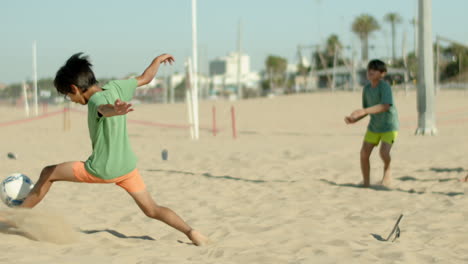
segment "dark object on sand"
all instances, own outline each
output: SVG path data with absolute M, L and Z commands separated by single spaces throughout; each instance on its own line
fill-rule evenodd
M 402 213 L 399 217 L 392 230 L 385 241 L 390 241 L 390 240 L 392 237 L 393 235 L 393 240 L 392 238 L 391 242 L 393 242 L 400 237 L 400 231 L 399 224 L 403 216 L 403 214 Z
M 7 157 L 11 159 L 15 159 L 16 160 L 17 159 L 17 155 L 11 152 L 10 151 L 7 155 Z
M 164 149 L 161 154 L 163 160 L 167 160 L 168 158 L 168 151 L 165 149 Z

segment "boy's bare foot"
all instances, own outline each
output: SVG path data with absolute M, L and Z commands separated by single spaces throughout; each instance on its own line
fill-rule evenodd
M 197 246 L 201 246 L 206 245 L 209 241 L 210 240 L 199 232 L 195 230 L 191 229 L 193 230 L 189 231 L 187 235 L 190 240 Z
M 370 183 L 365 184 L 364 181 L 360 181 L 357 185 L 359 187 L 365 188 L 369 188 L 370 187 Z
M 390 187 L 391 183 L 391 177 L 387 176 L 385 176 L 382 178 L 381 185 L 386 187 Z
M 2 223 L 8 226 L 9 227 L 17 228 L 15 227 L 17 227 L 15 222 L 14 222 L 10 220 L 4 216 L 0 214 L 0 223 Z

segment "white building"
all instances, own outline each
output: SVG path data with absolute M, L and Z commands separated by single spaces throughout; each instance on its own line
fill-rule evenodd
M 242 87 L 246 90 L 258 90 L 260 79 L 260 74 L 250 71 L 250 56 L 241 53 L 240 60 L 240 69 L 238 67 L 239 63 L 239 53 L 235 52 L 231 52 L 226 56 L 217 58 L 209 63 L 209 71 L 212 79 L 211 86 L 211 95 L 228 94 L 237 94 L 238 71 L 240 70 L 240 82 Z
M 237 52 L 233 52 L 226 56 L 217 58 L 210 62 L 209 66 L 210 76 L 220 75 L 224 75 L 228 76 L 232 78 L 237 78 L 239 57 Z M 240 57 L 241 66 L 240 69 L 241 75 L 244 75 L 250 72 L 250 57 L 243 53 Z

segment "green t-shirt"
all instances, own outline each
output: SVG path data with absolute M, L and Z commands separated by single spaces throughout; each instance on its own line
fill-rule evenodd
M 137 86 L 137 79 L 129 79 L 127 80 L 121 80 L 111 81 L 102 87 L 103 91 L 98 92 L 92 95 L 88 102 L 88 125 L 93 151 L 91 155 L 85 163 L 85 169 L 94 176 L 104 179 L 112 179 L 127 174 L 136 168 L 137 157 L 132 150 L 128 136 L 126 122 L 126 115 L 122 115 L 110 117 L 99 116 L 98 110 L 98 106 L 105 104 L 114 104 L 117 99 L 127 102 L 131 100 Z
M 390 108 L 388 111 L 376 114 L 370 114 L 370 121 L 368 126 L 368 130 L 372 132 L 379 133 L 394 131 L 398 131 L 399 127 L 399 123 L 397 110 L 394 103 L 392 92 L 390 85 L 382 80 L 378 83 L 377 87 L 373 88 L 370 83 L 364 86 L 362 100 L 363 108 L 368 108 L 380 104 L 389 104 Z

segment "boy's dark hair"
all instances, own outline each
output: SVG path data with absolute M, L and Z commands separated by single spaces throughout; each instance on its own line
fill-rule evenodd
M 376 59 L 369 61 L 367 69 L 370 70 L 376 70 L 382 73 L 385 72 L 387 72 L 387 68 L 385 63 L 383 61 Z
M 58 92 L 65 95 L 72 92 L 71 84 L 75 85 L 84 92 L 90 87 L 98 83 L 91 68 L 93 66 L 89 61 L 88 56 L 81 56 L 84 54 L 80 52 L 75 54 L 68 59 L 64 66 L 59 69 L 54 80 L 54 85 Z

